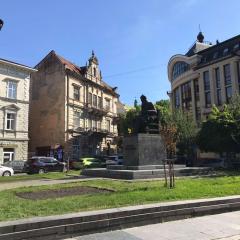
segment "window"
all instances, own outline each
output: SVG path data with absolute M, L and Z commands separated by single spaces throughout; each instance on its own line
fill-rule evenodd
M 14 148 L 4 148 L 3 151 L 3 163 L 7 162 L 15 160 L 14 159 Z
M 240 62 L 235 63 L 237 64 L 237 75 L 239 90 L 239 94 L 240 92 Z
M 88 104 L 91 105 L 92 105 L 92 93 L 88 93 Z
M 80 87 L 76 86 L 74 86 L 74 97 L 73 95 L 74 99 L 75 100 L 79 101 L 80 99 Z
M 239 49 L 239 43 L 237 43 L 235 44 L 233 49 L 235 50 Z
M 96 107 L 97 107 L 97 95 L 93 95 L 93 106 Z
M 182 74 L 190 69 L 189 64 L 188 64 L 184 62 L 178 62 L 174 65 L 172 75 L 173 80 L 175 79 Z
M 102 108 L 102 97 L 98 96 L 98 108 Z
M 106 120 L 106 125 L 107 123 L 106 130 L 110 132 L 111 130 L 111 124 L 110 120 Z
M 182 98 L 183 110 L 190 110 L 192 102 L 191 89 L 191 83 L 190 81 L 186 83 L 181 86 L 182 94 Z
M 72 147 L 72 159 L 77 160 L 79 160 L 80 156 L 80 139 L 78 137 L 74 137 L 76 138 L 73 138 Z
M 225 84 L 226 98 L 227 103 L 229 103 L 232 97 L 232 84 L 231 77 L 230 64 L 226 64 L 225 66 L 224 64 L 224 80 Z
M 92 120 L 90 119 L 88 119 L 88 128 L 91 129 L 92 127 Z
M 178 87 L 175 91 L 174 89 L 174 96 L 175 108 L 179 108 L 180 106 L 180 92 Z
M 221 85 L 220 76 L 220 72 L 219 68 L 216 68 L 215 71 L 215 79 L 216 83 L 215 81 L 216 86 L 217 100 L 217 105 L 221 105 L 222 104 L 221 93 Z
M 224 64 L 224 71 L 225 85 L 227 85 L 231 84 L 231 75 L 230 68 L 230 64 L 226 64 L 225 66 Z
M 97 128 L 97 122 L 95 118 L 92 122 L 93 123 L 92 126 L 94 130 Z
M 213 56 L 213 59 L 216 59 L 218 56 L 218 52 L 215 52 Z
M 96 76 L 96 68 L 94 66 L 93 70 L 93 74 L 95 78 Z
M 194 88 L 195 98 L 196 102 L 199 101 L 200 97 L 199 96 L 199 86 L 198 79 L 195 79 L 194 82 Z
M 209 71 L 205 71 L 203 74 L 204 87 L 205 97 L 205 107 L 210 107 L 211 105 L 211 97 L 210 86 Z
M 12 99 L 16 99 L 17 97 L 17 83 L 14 81 L 8 81 L 7 90 L 7 97 Z
M 105 104 L 106 110 L 110 111 L 110 99 L 105 99 Z
M 228 54 L 228 48 L 225 48 L 223 52 L 223 54 L 224 56 Z
M 16 124 L 16 113 L 11 112 L 7 112 L 6 115 L 6 126 L 5 124 L 6 130 L 15 130 Z
M 74 111 L 73 114 L 73 122 L 74 128 L 76 128 L 80 127 L 80 122 L 82 113 L 78 111 Z
M 98 126 L 97 127 L 100 131 L 101 127 L 101 121 L 100 119 L 97 123 Z
M 232 86 L 227 86 L 226 89 L 226 97 L 227 103 L 229 103 L 232 97 Z

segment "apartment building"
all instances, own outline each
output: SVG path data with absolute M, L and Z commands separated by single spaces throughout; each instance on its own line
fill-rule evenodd
M 110 87 L 107 83 L 103 81 L 97 58 L 93 52 L 86 65 L 87 66 L 80 67 L 70 62 L 53 51 L 51 51 L 35 68 L 39 70 L 32 74 L 31 89 L 30 108 L 31 112 L 30 117 L 30 138 L 31 140 L 30 147 L 32 154 L 55 156 L 60 159 L 63 157 L 63 152 L 71 158 L 76 159 L 82 156 L 96 155 L 101 153 L 105 154 L 115 150 L 116 148 L 115 138 L 118 134 L 117 127 L 117 106 L 119 102 L 119 95 L 116 91 L 117 88 Z

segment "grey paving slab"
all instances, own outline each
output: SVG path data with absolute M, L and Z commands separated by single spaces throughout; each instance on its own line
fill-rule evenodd
M 111 232 L 94 234 L 85 236 L 77 237 L 68 240 L 124 240 L 240 240 L 240 211 L 234 212 L 207 216 L 164 223 L 126 229 L 121 231 L 115 231 Z

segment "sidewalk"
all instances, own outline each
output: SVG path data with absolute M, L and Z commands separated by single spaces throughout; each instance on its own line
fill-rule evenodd
M 131 240 L 240 240 L 240 211 L 235 212 L 226 213 L 195 218 L 169 222 L 126 229 L 125 230 L 108 232 L 82 236 L 82 237 L 67 238 L 66 240 Z
M 83 181 L 95 179 L 97 179 L 98 178 L 91 177 L 79 176 L 78 178 L 60 179 L 46 179 L 28 180 L 20 181 L 8 182 L 0 183 L 0 191 L 17 188 L 20 187 L 40 186 L 45 185 L 60 184 L 65 183 L 69 183 Z

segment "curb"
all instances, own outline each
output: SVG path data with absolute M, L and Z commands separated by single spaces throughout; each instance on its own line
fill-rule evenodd
M 62 239 L 64 238 L 94 233 L 133 227 L 170 221 L 194 217 L 240 210 L 240 196 L 235 196 L 231 197 L 228 197 L 209 199 L 186 201 L 180 201 L 168 203 L 142 205 L 138 206 L 111 209 L 78 213 L 74 214 L 69 214 L 57 216 L 43 217 L 4 222 L 0 223 L 0 240 L 4 240 L 8 239 L 15 240 L 38 240 L 42 239 L 46 240 L 51 239 Z

